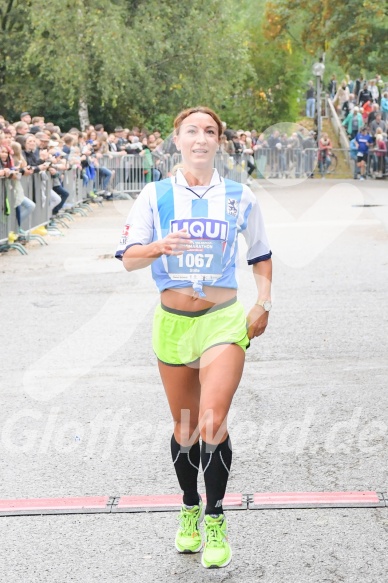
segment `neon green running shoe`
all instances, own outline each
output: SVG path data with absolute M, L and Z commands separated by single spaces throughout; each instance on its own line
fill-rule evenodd
M 175 540 L 175 546 L 179 553 L 196 553 L 200 551 L 203 543 L 201 534 L 199 530 L 199 523 L 203 520 L 204 512 L 202 499 L 200 497 L 199 504 L 191 507 L 190 507 L 183 504 L 180 513 L 179 518 L 180 526 L 177 532 Z
M 232 556 L 232 552 L 227 537 L 227 525 L 226 520 L 223 514 L 217 516 L 213 515 L 205 515 L 205 545 L 202 557 L 202 565 L 206 568 L 217 568 L 224 567 L 230 563 Z

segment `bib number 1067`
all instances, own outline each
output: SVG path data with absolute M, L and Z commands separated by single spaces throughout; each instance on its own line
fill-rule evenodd
M 213 254 L 191 253 L 187 253 L 178 256 L 178 264 L 180 268 L 186 267 L 189 268 L 194 268 L 192 267 L 200 268 L 204 267 L 209 268 L 211 265 L 213 257 Z

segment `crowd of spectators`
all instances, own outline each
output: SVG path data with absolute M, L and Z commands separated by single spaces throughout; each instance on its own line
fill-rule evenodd
M 136 153 L 143 157 L 144 183 L 156 178 L 151 153 L 163 143 L 159 130 L 150 133 L 134 128 L 130 131 L 118 126 L 113 133 L 105 132 L 103 125 L 90 126 L 83 132 L 76 128 L 72 128 L 64 134 L 59 127 L 40 116 L 33 117 L 27 112 L 22 112 L 19 121 L 12 123 L 0 115 L 0 179 L 6 179 L 11 206 L 15 209 L 19 232 L 24 234 L 22 227 L 28 217 L 35 210 L 35 203 L 24 194 L 21 178 L 39 173 L 43 180 L 50 175 L 52 187 L 49 196 L 49 205 L 54 218 L 60 212 L 69 196 L 69 192 L 63 187 L 63 173 L 70 168 L 78 168 L 85 183 L 94 184 L 88 196 L 97 201 L 103 199 L 112 200 L 113 196 L 110 188 L 114 171 L 104 166 L 105 155 L 111 158 Z
M 161 179 L 168 175 L 172 167 L 171 160 L 177 159 L 177 151 L 171 135 L 163 139 L 159 130 L 155 128 L 152 132 L 136 127 L 129 129 L 118 126 L 111 132 L 106 132 L 103 124 L 89 125 L 84 132 L 74 127 L 63 133 L 61 128 L 39 116 L 31 118 L 29 112 L 22 112 L 19 121 L 12 123 L 0 115 L 0 179 L 7 179 L 20 232 L 24 222 L 34 210 L 36 204 L 24 194 L 20 178 L 38 173 L 46 177 L 50 174 L 52 187 L 48 198 L 53 217 L 57 215 L 66 203 L 69 193 L 63 186 L 63 173 L 70 168 L 78 168 L 85 183 L 93 185 L 89 197 L 96 200 L 112 200 L 113 165 L 106 164 L 105 160 L 135 154 L 142 158 L 141 170 L 143 183 Z M 313 177 L 317 147 L 320 169 L 329 165 L 332 146 L 327 136 L 323 134 L 317 145 L 314 132 L 303 128 L 290 134 L 280 132 L 276 129 L 270 133 L 229 129 L 224 122 L 224 130 L 220 144 L 218 164 L 226 178 L 237 165 L 247 171 L 247 184 L 251 183 L 253 172 L 258 178 L 303 177 Z M 351 154 L 356 162 L 355 177 L 363 177 L 372 169 L 385 175 L 387 163 L 388 92 L 382 91 L 376 94 L 376 88 L 385 87 L 378 80 L 370 86 L 359 78 L 350 89 L 351 81 L 337 89 L 334 75 L 328 89 L 338 107 L 350 140 Z M 309 91 L 314 89 L 310 83 Z
M 327 94 L 331 99 L 349 139 L 351 155 L 355 167 L 354 178 L 364 179 L 369 175 L 377 177 L 383 177 L 387 175 L 388 163 L 387 155 L 388 145 L 388 84 L 383 81 L 380 75 L 376 74 L 374 78 L 366 81 L 361 75 L 355 81 L 347 77 L 338 84 L 336 76 L 334 73 L 327 86 Z M 314 118 L 315 109 L 315 94 L 313 83 L 309 82 L 306 92 L 306 116 Z M 321 161 L 325 157 L 325 164 L 330 164 L 330 150 L 318 143 Z M 325 150 L 328 154 L 323 154 L 320 150 Z

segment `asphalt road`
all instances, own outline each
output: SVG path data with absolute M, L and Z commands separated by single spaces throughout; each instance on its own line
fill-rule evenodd
M 266 333 L 249 347 L 244 375 L 232 407 L 230 425 L 234 456 L 228 492 L 266 492 L 374 490 L 387 493 L 388 391 L 388 193 L 387 182 L 312 180 L 300 184 L 256 183 L 253 187 L 261 203 L 274 255 L 274 306 Z M 168 449 L 172 429 L 170 415 L 157 372 L 150 339 L 153 310 L 159 299 L 148 269 L 128 274 L 112 256 L 132 201 L 119 201 L 95 208 L 88 217 L 77 217 L 62 237 L 50 237 L 48 248 L 30 244 L 28 257 L 12 252 L 0 256 L 1 323 L 0 396 L 1 444 L 0 469 L 0 498 L 179 493 Z M 228 568 L 206 572 L 200 565 L 200 556 L 178 556 L 173 543 L 177 523 L 175 513 L 0 517 L 0 581 L 67 583 L 196 581 L 289 583 L 385 583 L 388 578 L 388 508 L 369 509 L 336 509 L 231 511 L 227 514 L 234 557 Z M 255 297 L 252 274 L 241 262 L 239 296 L 248 310 Z

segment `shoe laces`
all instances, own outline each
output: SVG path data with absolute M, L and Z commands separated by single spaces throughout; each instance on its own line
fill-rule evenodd
M 217 547 L 222 546 L 224 541 L 226 537 L 224 532 L 221 528 L 224 522 L 224 518 L 217 518 L 219 519 L 214 519 L 210 522 L 205 522 L 206 538 L 206 545 L 209 547 Z
M 183 507 L 182 508 L 178 519 L 180 523 L 180 528 L 182 532 L 189 535 L 194 537 L 198 532 L 198 528 L 197 526 L 199 514 L 199 507 L 195 506 L 194 508 L 190 509 Z

